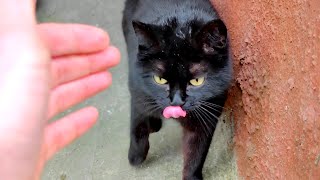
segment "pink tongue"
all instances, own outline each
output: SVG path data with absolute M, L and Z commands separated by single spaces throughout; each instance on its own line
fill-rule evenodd
M 174 118 L 185 117 L 186 115 L 186 111 L 182 110 L 183 109 L 179 106 L 169 106 L 165 108 L 163 112 L 163 116 L 168 119 L 169 118 Z

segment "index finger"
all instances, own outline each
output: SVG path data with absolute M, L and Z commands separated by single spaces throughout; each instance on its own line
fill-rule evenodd
M 47 45 L 50 50 L 52 56 L 54 57 L 68 55 L 84 54 L 96 52 L 106 49 L 109 45 L 109 38 L 108 34 L 104 31 L 98 28 L 91 26 L 87 25 L 75 24 L 65 24 L 47 23 L 42 24 L 38 24 L 38 28 L 40 35 L 43 40 Z

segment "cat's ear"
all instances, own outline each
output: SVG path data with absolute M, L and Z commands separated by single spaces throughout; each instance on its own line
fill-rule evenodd
M 133 28 L 138 39 L 139 46 L 141 47 L 148 48 L 153 47 L 158 45 L 157 37 L 156 36 L 153 27 L 153 25 L 146 24 L 139 21 L 132 21 Z
M 196 39 L 197 43 L 205 54 L 212 55 L 216 53 L 216 51 L 226 48 L 227 44 L 227 29 L 225 25 L 222 20 L 218 19 L 209 22 L 202 27 L 198 33 L 197 32 Z

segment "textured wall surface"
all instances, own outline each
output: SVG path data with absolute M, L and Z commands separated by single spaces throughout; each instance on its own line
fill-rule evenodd
M 230 95 L 229 106 L 233 108 L 235 123 L 235 150 L 237 158 L 238 171 L 240 179 L 320 179 L 320 51 L 320 0 L 314 0 L 227 0 L 214 0 L 213 3 L 227 25 L 229 31 L 235 67 L 235 82 Z

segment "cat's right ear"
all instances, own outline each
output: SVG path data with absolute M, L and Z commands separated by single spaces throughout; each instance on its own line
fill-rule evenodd
M 139 47 L 148 48 L 150 48 L 158 45 L 156 36 L 155 35 L 153 30 L 153 26 L 148 24 L 143 23 L 139 21 L 132 21 L 133 28 L 137 37 L 139 45 Z

